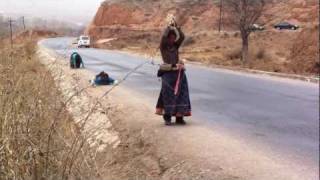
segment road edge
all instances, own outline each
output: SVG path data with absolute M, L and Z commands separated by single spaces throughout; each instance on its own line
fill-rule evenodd
M 226 66 L 211 64 L 207 64 L 200 62 L 188 61 L 190 60 L 182 59 L 188 64 L 193 65 L 197 65 L 203 67 L 214 69 L 229 70 L 231 71 L 244 73 L 256 75 L 265 75 L 278 78 L 285 79 L 297 80 L 310 83 L 318 84 L 320 81 L 320 74 L 318 77 L 312 76 L 307 76 L 295 74 L 280 73 L 267 71 L 258 70 L 246 68 L 238 67 Z M 115 51 L 120 52 L 140 57 L 151 57 L 148 55 L 149 54 L 136 52 L 127 49 L 125 50 L 117 50 Z M 152 58 L 157 59 L 161 59 L 160 55 Z M 104 50 L 109 50 L 107 49 L 101 49 Z
M 51 50 L 45 47 L 38 43 L 37 54 L 40 62 L 47 68 L 54 78 L 56 86 L 57 86 L 63 97 L 68 110 L 72 115 L 74 119 L 76 124 L 78 124 L 83 135 L 86 136 L 87 140 L 91 147 L 95 147 L 99 152 L 104 151 L 108 147 L 116 148 L 120 143 L 119 134 L 114 128 L 109 118 L 104 109 L 100 106 L 99 99 L 92 98 L 88 88 L 91 85 L 84 86 L 79 80 L 85 72 L 79 71 L 69 71 L 68 61 L 62 61 L 67 58 L 60 56 Z

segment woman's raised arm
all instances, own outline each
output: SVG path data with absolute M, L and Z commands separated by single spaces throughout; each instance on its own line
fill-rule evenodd
M 180 27 L 178 27 L 176 28 L 179 34 L 179 38 L 176 43 L 178 47 L 179 48 L 182 44 L 185 39 L 185 36 Z

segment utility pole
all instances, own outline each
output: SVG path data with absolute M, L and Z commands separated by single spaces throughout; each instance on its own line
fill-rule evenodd
M 23 17 L 22 15 L 22 20 L 24 32 L 26 30 L 25 19 L 24 15 Z
M 223 0 L 220 0 L 220 9 L 219 22 L 219 33 L 221 31 L 222 21 L 222 7 L 223 3 L 222 5 Z
M 12 27 L 13 19 L 12 21 L 11 16 L 9 20 L 10 32 L 10 36 L 11 44 L 11 48 L 13 48 L 13 32 Z

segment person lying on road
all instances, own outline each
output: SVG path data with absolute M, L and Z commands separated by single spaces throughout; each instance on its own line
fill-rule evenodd
M 115 80 L 109 77 L 109 75 L 105 72 L 103 71 L 101 72 L 91 81 L 92 85 L 99 85 L 97 86 L 104 85 L 112 85 L 117 84 L 117 80 Z

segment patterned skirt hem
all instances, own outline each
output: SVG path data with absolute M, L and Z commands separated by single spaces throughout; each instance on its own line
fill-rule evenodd
M 192 112 L 190 110 L 189 112 L 184 112 L 182 113 L 178 112 L 171 115 L 173 116 L 178 116 L 176 117 L 187 116 L 192 116 Z M 160 115 L 161 115 L 161 116 L 165 114 L 164 111 L 164 109 L 162 108 L 156 108 L 156 113 L 154 114 Z

